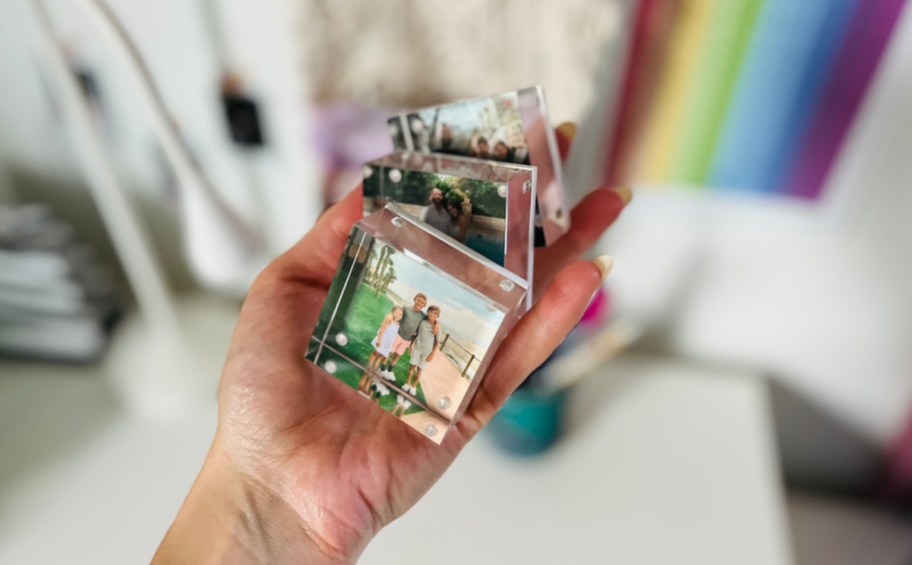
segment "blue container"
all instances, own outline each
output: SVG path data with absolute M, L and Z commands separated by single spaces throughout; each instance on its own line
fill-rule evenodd
M 524 455 L 533 455 L 541 453 L 546 450 L 557 441 L 561 434 L 563 427 L 564 412 L 567 398 L 567 390 L 551 394 L 541 394 L 529 386 L 517 390 L 506 402 L 486 428 L 488 435 L 500 447 L 509 452 Z

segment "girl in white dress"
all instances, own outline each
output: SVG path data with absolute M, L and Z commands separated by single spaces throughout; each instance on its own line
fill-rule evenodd
M 379 373 L 378 369 L 381 363 L 386 362 L 399 329 L 399 322 L 403 316 L 403 308 L 400 306 L 393 306 L 391 310 L 383 320 L 377 334 L 372 342 L 374 349 L 371 353 L 368 360 L 368 372 L 364 373 L 359 383 L 358 389 L 363 392 L 368 393 L 370 381 L 370 372 Z

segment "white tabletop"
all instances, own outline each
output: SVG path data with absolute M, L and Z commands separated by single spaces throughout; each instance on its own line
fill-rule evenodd
M 415 508 L 382 532 L 366 550 L 362 564 L 536 563 L 709 564 L 777 565 L 791 563 L 764 383 L 737 375 L 719 375 L 666 363 L 628 361 L 612 367 L 624 376 L 622 380 L 591 380 L 575 395 L 576 419 L 572 435 L 545 457 L 524 460 L 502 454 L 484 436 L 470 446 L 441 481 Z M 102 381 L 90 370 L 52 370 L 0 364 L 0 563 L 118 564 L 147 562 L 175 514 L 202 461 L 214 427 L 214 404 L 185 420 L 162 424 L 133 420 L 114 407 Z
M 487 437 L 469 446 L 441 481 L 411 511 L 378 535 L 362 557 L 363 564 L 567 563 L 660 564 L 700 564 L 778 565 L 792 562 L 783 499 L 772 435 L 765 383 L 745 376 L 656 362 L 627 362 L 615 365 L 604 378 L 589 381 L 573 396 L 577 417 L 571 434 L 548 455 L 533 459 L 510 457 L 497 451 Z M 611 373 L 624 375 L 612 381 Z

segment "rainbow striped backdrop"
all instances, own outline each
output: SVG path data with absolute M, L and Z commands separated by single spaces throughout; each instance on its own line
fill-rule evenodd
M 752 191 L 814 199 L 818 198 L 865 94 L 906 0 L 641 0 L 637 6 L 627 65 L 616 115 L 609 136 L 611 151 L 605 160 L 604 181 L 615 184 L 637 182 Z

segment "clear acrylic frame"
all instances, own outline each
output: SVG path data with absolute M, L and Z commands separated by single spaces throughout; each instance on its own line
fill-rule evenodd
M 435 206 L 442 215 L 449 236 L 528 281 L 532 280 L 534 252 L 533 241 L 536 171 L 535 167 L 445 155 L 396 152 L 368 163 L 364 166 L 363 201 L 365 217 L 392 202 L 419 220 L 434 214 L 433 189 L 440 187 L 437 196 L 444 202 Z M 467 195 L 472 210 L 464 233 L 458 233 L 458 221 L 447 212 L 446 192 Z M 453 213 L 458 218 L 464 213 L 454 205 Z
M 353 227 L 306 352 L 306 358 L 438 445 L 470 404 L 500 343 L 521 314 L 528 289 L 527 281 L 427 226 L 392 203 L 360 221 Z
M 402 151 L 461 155 L 481 159 L 532 165 L 538 169 L 537 185 L 538 216 L 547 246 L 559 239 L 569 228 L 570 220 L 563 188 L 561 161 L 554 132 L 550 125 L 546 101 L 542 88 L 536 86 L 492 96 L 477 98 L 400 113 L 387 121 L 394 148 Z

